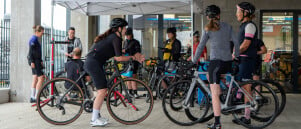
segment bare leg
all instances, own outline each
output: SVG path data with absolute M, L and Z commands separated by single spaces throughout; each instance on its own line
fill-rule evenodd
M 131 81 L 131 87 L 133 90 L 137 90 L 137 83 L 135 81 Z M 136 78 L 136 74 L 133 74 L 133 78 Z
M 37 75 L 33 75 L 32 86 L 30 87 L 35 88 L 36 88 L 37 82 L 38 82 L 38 78 Z
M 93 109 L 98 110 L 100 110 L 102 105 L 104 101 L 104 99 L 107 93 L 107 89 L 108 88 L 104 89 L 97 90 L 97 94 L 95 100 L 94 99 Z
M 212 97 L 212 101 L 214 116 L 221 116 L 221 110 L 220 99 L 219 97 L 221 92 L 220 87 L 220 85 L 218 84 L 210 84 L 210 86 Z
M 243 87 L 245 91 L 247 91 L 248 94 L 251 95 L 251 84 L 246 84 L 248 85 L 244 85 Z M 245 108 L 245 117 L 246 119 L 250 119 L 250 108 Z M 249 100 L 245 94 L 244 100 L 246 104 L 247 102 L 248 104 Z
M 45 78 L 45 76 L 43 75 L 38 77 L 38 81 L 36 87 L 37 90 L 40 90 Z
M 162 78 L 161 85 L 163 88 L 163 89 L 167 89 L 167 85 L 165 81 L 164 82 L 164 78 L 163 80 Z
M 259 76 L 255 75 L 253 76 L 253 80 L 259 80 L 261 78 Z M 260 86 L 256 86 L 255 89 L 258 91 L 260 91 Z M 257 95 L 259 95 L 257 91 L 256 94 Z
M 93 104 L 92 120 L 93 121 L 94 121 L 100 117 L 101 117 L 100 114 L 100 110 L 104 101 L 104 99 L 107 93 L 107 88 L 103 89 L 97 90 L 97 94 Z

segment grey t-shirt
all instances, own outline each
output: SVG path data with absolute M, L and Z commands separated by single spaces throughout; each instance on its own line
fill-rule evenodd
M 234 45 L 234 50 L 235 48 L 234 54 L 235 52 L 235 57 L 238 57 L 239 55 L 239 48 L 240 46 L 237 40 L 237 38 L 233 31 L 231 26 L 229 24 L 222 22 L 220 22 L 220 29 L 217 31 L 203 31 L 202 34 L 201 41 L 196 50 L 196 53 L 192 61 L 193 61 L 195 64 L 200 57 L 200 56 L 207 42 L 210 44 L 210 60 L 214 60 L 231 61 L 232 59 L 231 47 L 230 42 L 233 41 Z

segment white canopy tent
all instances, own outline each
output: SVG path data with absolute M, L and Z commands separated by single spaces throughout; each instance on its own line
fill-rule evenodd
M 137 14 L 135 15 L 152 14 L 176 14 L 191 13 L 191 17 L 194 12 L 195 13 L 201 13 L 196 10 L 198 9 L 193 7 L 193 0 L 52 0 L 51 31 L 51 38 L 53 34 L 52 32 L 53 28 L 53 5 L 58 4 L 67 8 L 73 11 L 79 12 L 86 15 L 90 16 L 103 15 L 132 15 Z M 194 21 L 192 16 L 191 19 L 191 23 L 192 21 L 191 28 L 193 28 L 193 21 Z M 193 34 L 193 29 L 191 30 Z
M 119 15 L 148 14 L 168 14 L 173 13 L 171 14 L 182 13 L 191 13 L 191 8 L 193 0 L 54 0 L 55 3 L 63 6 L 73 11 L 76 11 L 90 16 L 97 15 Z

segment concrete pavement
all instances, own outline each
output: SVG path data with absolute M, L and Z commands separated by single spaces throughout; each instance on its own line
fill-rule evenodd
M 108 113 L 104 104 L 104 109 L 101 111 L 102 115 L 110 119 L 110 124 L 105 127 L 90 127 L 89 122 L 91 118 L 91 114 L 85 112 L 74 122 L 68 125 L 59 126 L 57 125 L 53 125 L 48 123 L 40 117 L 39 113 L 32 108 L 30 103 L 12 103 L 0 104 L 0 129 L 95 129 L 99 128 L 120 129 L 168 129 L 166 128 L 175 129 L 183 129 L 181 128 L 190 129 L 206 129 L 206 123 L 198 124 L 191 126 L 186 127 L 177 125 L 171 122 L 165 115 L 161 107 L 161 101 L 155 99 L 155 105 L 153 110 L 149 117 L 144 121 L 136 125 L 124 125 L 115 121 Z M 287 105 L 285 109 L 281 115 L 275 120 L 273 124 L 268 127 L 268 129 L 297 129 L 301 128 L 301 94 L 287 94 Z M 232 115 L 222 116 L 223 129 L 241 129 L 245 127 L 243 127 L 232 123 Z

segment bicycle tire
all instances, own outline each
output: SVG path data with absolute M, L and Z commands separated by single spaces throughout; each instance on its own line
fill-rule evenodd
M 131 78 L 126 78 L 128 79 L 123 79 L 124 83 L 124 85 L 123 86 L 121 80 L 120 80 L 113 85 L 110 89 L 108 93 L 106 102 L 109 113 L 115 120 L 123 124 L 130 125 L 136 124 L 141 122 L 145 120 L 150 114 L 153 108 L 154 101 L 153 98 L 152 93 L 148 86 L 142 81 L 137 79 Z M 138 87 L 137 91 L 139 95 L 143 95 L 138 98 L 127 96 L 126 91 L 128 94 L 127 86 L 125 86 L 127 81 L 134 81 L 137 83 L 137 87 Z M 131 107 L 126 107 L 124 106 L 133 106 Z M 122 92 L 120 92 L 120 89 L 122 89 Z M 115 91 L 117 90 L 118 92 Z M 129 101 L 134 101 L 132 102 Z
M 199 121 L 199 123 L 203 123 L 208 121 L 212 119 L 214 117 L 213 106 L 212 108 L 212 103 L 210 95 L 207 95 L 209 99 L 209 107 L 207 113 L 207 115 L 206 116 L 202 118 L 203 119 Z M 197 120 L 198 118 L 192 115 L 189 115 L 188 113 L 188 117 L 193 121 Z M 200 91 L 204 94 L 206 92 L 203 90 Z M 201 84 L 197 83 L 198 87 L 200 87 L 200 85 Z M 204 99 L 201 101 L 205 102 L 207 100 Z
M 177 124 L 183 126 L 189 126 L 199 122 L 200 121 L 205 117 L 209 108 L 209 103 L 205 104 L 205 109 L 200 113 L 201 109 L 196 106 L 190 105 L 186 106 L 186 107 L 182 105 L 183 103 L 184 102 L 178 103 L 173 103 L 173 99 L 185 100 L 183 99 L 185 99 L 187 94 L 186 94 L 190 86 L 191 82 L 190 80 L 183 80 L 176 82 L 169 86 L 165 93 L 163 94 L 162 103 L 163 110 L 168 119 Z M 190 119 L 192 111 L 198 111 L 199 117 L 195 120 Z M 204 98 L 208 101 L 209 101 L 207 94 L 204 94 Z M 193 101 L 191 98 L 189 102 Z M 176 104 L 181 104 L 179 105 L 174 105 Z
M 83 92 L 79 86 L 78 84 L 71 80 L 66 78 L 54 78 L 44 84 L 39 92 L 38 91 L 37 108 L 39 113 L 42 118 L 49 123 L 56 125 L 65 125 L 71 123 L 77 119 L 81 114 L 83 111 Z M 68 95 L 69 97 L 68 99 L 67 96 L 61 96 L 66 93 L 68 89 L 63 85 L 67 82 L 71 85 L 69 89 Z M 54 93 L 52 97 L 49 97 L 49 89 L 53 83 L 54 87 Z M 76 95 L 78 97 L 74 96 L 73 98 L 69 96 L 69 94 Z M 61 117 L 59 118 L 53 118 L 55 117 Z M 74 108 L 76 110 L 73 112 Z
M 264 105 L 256 101 L 257 103 L 258 104 L 252 103 L 255 101 L 253 101 L 250 103 L 251 107 L 250 109 L 251 113 L 250 116 L 251 114 L 250 121 L 251 119 L 251 124 L 245 124 L 239 119 L 241 114 L 242 115 L 244 116 L 244 113 L 236 112 L 238 111 L 233 111 L 232 115 L 234 116 L 234 120 L 235 118 L 238 122 L 240 124 L 247 128 L 254 129 L 264 128 L 268 126 L 273 123 L 277 116 L 279 104 L 278 101 L 278 99 L 274 91 L 265 83 L 261 81 L 249 80 L 251 81 L 243 82 L 239 85 L 241 86 L 245 86 L 243 85 L 251 84 L 251 88 L 252 94 L 251 93 L 252 100 L 253 100 L 257 100 L 254 98 L 254 92 L 256 92 L 262 97 L 264 97 L 261 99 L 267 100 L 271 103 L 273 102 L 273 104 L 268 104 L 271 106 L 269 108 L 268 105 Z M 264 87 L 265 93 L 256 90 L 255 87 L 257 86 L 260 85 L 262 90 Z M 267 115 L 269 116 L 260 116 L 267 113 L 261 113 L 261 111 L 271 111 L 270 114 Z M 262 109 L 263 107 L 267 107 L 267 109 Z M 270 92 L 268 93 L 265 92 Z M 243 109 L 238 109 L 241 110 Z
M 201 107 L 202 106 L 205 104 L 209 105 L 208 110 L 206 114 L 208 114 L 209 109 L 212 107 L 211 104 L 211 102 L 208 96 L 208 94 L 207 97 L 203 97 L 205 96 L 203 95 L 208 93 L 204 92 L 206 91 L 199 85 L 196 87 L 199 88 L 194 90 L 201 90 L 192 92 L 196 94 L 197 95 L 193 96 L 195 98 L 191 101 L 196 103 L 193 104 L 196 105 L 197 105 Z M 192 120 L 193 121 L 197 121 L 197 119 L 199 124 L 200 123 L 207 121 L 208 121 L 213 118 L 214 115 L 213 112 L 212 110 L 212 114 L 206 115 L 201 117 L 203 118 L 199 120 L 198 120 L 200 118 L 197 117 L 193 115 L 195 114 L 192 114 L 190 110 L 185 110 L 185 112 L 188 118 Z M 200 101 L 198 100 L 200 96 L 203 96 L 202 97 Z M 199 93 L 201 92 L 201 95 Z M 209 99 L 207 100 L 206 98 L 207 98 Z
M 167 75 L 162 75 L 164 76 L 160 76 L 160 77 L 157 84 L 156 91 L 156 96 L 160 99 L 162 99 L 164 92 L 166 89 L 161 85 L 163 84 L 161 84 L 163 80 L 165 81 L 167 89 L 169 86 L 169 85 L 173 84 L 171 83 L 177 81 L 176 77 L 174 76 L 172 76 L 172 80 L 170 80 L 171 77 Z
M 282 113 L 285 107 L 286 103 L 286 94 L 284 90 L 281 85 L 277 82 L 273 80 L 269 79 L 263 79 L 262 81 L 269 84 L 273 85 L 273 87 L 271 87 L 275 92 L 278 98 L 279 102 L 279 109 L 277 115 L 278 116 Z

